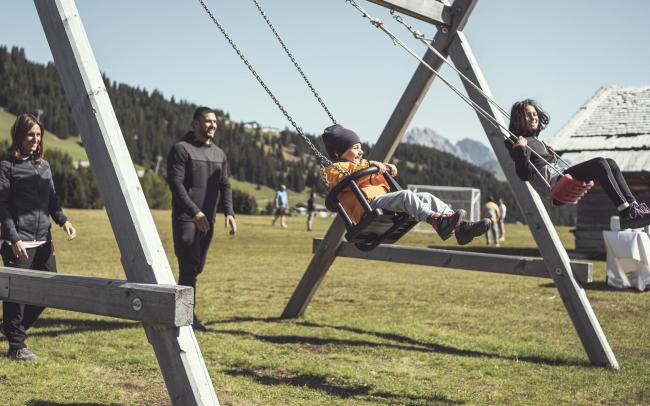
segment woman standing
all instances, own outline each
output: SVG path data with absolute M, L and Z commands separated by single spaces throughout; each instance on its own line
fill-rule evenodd
M 4 265 L 9 267 L 57 272 L 51 235 L 50 217 L 62 228 L 70 240 L 76 237 L 76 231 L 63 213 L 58 201 L 49 164 L 44 158 L 45 149 L 43 141 L 44 131 L 42 124 L 31 114 L 20 114 L 11 129 L 12 142 L 8 155 L 0 161 L 0 219 L 4 243 L 0 249 Z M 4 301 L 3 306 L 3 314 L 2 333 L 7 337 L 9 344 L 8 357 L 20 360 L 34 360 L 38 357 L 30 351 L 25 344 L 28 329 L 32 326 L 44 309 L 43 307 L 14 303 Z
M 559 166 L 562 162 L 558 162 L 554 156 L 552 147 L 538 139 L 539 134 L 549 122 L 550 118 L 535 101 L 527 99 L 515 103 L 511 109 L 509 130 L 518 137 L 514 144 L 507 140 L 506 145 L 515 163 L 516 173 L 521 180 L 530 182 L 533 187 L 542 195 L 548 195 L 549 191 L 546 183 L 553 187 L 562 176 L 554 171 L 547 163 Z M 599 157 L 571 166 L 566 166 L 559 168 L 562 174 L 569 174 L 574 178 L 583 182 L 598 181 L 618 211 L 622 229 L 631 228 L 640 228 L 650 224 L 650 210 L 646 204 L 637 202 L 621 172 L 615 160 Z M 539 174 L 545 177 L 546 182 L 541 178 Z M 532 155 L 531 150 L 537 153 Z

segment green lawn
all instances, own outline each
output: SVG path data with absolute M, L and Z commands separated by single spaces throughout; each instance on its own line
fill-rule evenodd
M 337 259 L 302 320 L 277 320 L 309 261 L 311 238 L 324 235 L 330 220 L 316 219 L 314 233 L 305 232 L 305 217 L 290 217 L 288 230 L 270 226 L 271 217 L 239 216 L 239 234 L 233 238 L 218 230 L 198 290 L 197 311 L 210 329 L 197 337 L 222 405 L 532 405 L 641 405 L 650 403 L 650 330 L 647 325 L 650 308 L 650 295 L 604 289 L 604 263 L 595 262 L 595 281 L 586 291 L 622 369 L 617 372 L 590 366 L 556 289 L 548 279 L 530 278 L 348 259 Z M 166 405 L 170 403 L 153 352 L 138 323 L 48 309 L 31 332 L 30 348 L 42 358 L 34 363 L 19 363 L 0 357 L 0 405 Z M 58 264 L 61 272 L 123 279 L 118 250 L 104 211 L 67 211 L 80 232 L 77 240 L 65 242 L 61 230 L 54 230 Z M 532 240 L 526 227 L 509 225 L 505 248 L 532 248 Z M 155 211 L 154 216 L 174 271 L 169 212 Z M 445 245 L 430 233 L 410 233 L 403 243 L 416 246 Z M 567 228 L 559 229 L 568 248 L 573 248 Z M 0 351 L 6 351 L 6 342 L 1 341 Z M 472 243 L 484 248 L 483 240 Z

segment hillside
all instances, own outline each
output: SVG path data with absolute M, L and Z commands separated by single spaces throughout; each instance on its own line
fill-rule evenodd
M 235 185 L 260 198 L 259 207 L 264 208 L 264 199 L 272 198 L 272 190 L 282 183 L 297 194 L 295 202 L 302 200 L 309 189 L 313 189 L 323 196 L 327 189 L 320 179 L 318 164 L 304 140 L 293 131 L 270 132 L 235 121 L 224 110 L 214 107 L 217 112 L 220 127 L 216 142 L 227 152 L 232 174 L 238 181 L 247 182 L 249 186 Z M 104 75 L 104 80 L 133 161 L 144 168 L 153 168 L 159 159 L 163 161 L 159 168 L 164 176 L 166 154 L 173 142 L 187 132 L 195 105 L 187 101 L 176 101 L 174 97 L 167 99 L 157 90 L 151 91 L 112 81 Z M 42 65 L 28 61 L 24 49 L 0 47 L 0 81 L 9 85 L 0 88 L 0 105 L 5 106 L 10 113 L 17 114 L 24 111 L 40 111 L 47 130 L 58 135 L 60 139 L 53 137 L 48 147 L 65 149 L 75 160 L 84 158 L 83 149 L 76 140 L 77 132 L 69 110 L 60 106 L 67 106 L 53 64 Z M 420 184 L 480 187 L 483 197 L 488 195 L 501 196 L 509 203 L 514 201 L 508 186 L 497 180 L 489 173 L 454 156 L 431 148 L 403 144 L 397 149 L 394 160 L 400 171 L 398 180 L 402 184 Z M 517 209 L 511 204 L 510 220 L 523 220 Z M 325 150 L 319 137 L 309 136 L 311 140 L 321 151 Z M 10 117 L 3 114 L 5 123 L 3 133 L 7 134 Z M 363 145 L 366 151 L 370 151 L 370 145 Z
M 61 139 L 55 134 L 47 130 L 45 137 L 46 137 L 44 141 L 47 149 L 53 149 L 67 154 L 71 157 L 73 161 L 87 161 L 87 155 L 78 137 L 69 137 L 66 139 Z M 15 120 L 16 116 L 5 111 L 0 107 L 0 140 L 5 140 L 10 143 L 10 129 Z

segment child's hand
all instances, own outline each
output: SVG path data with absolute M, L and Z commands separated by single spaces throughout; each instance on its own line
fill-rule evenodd
M 395 165 L 387 163 L 385 165 L 389 171 L 391 177 L 396 177 L 397 175 L 397 169 Z
M 377 166 L 375 167 L 379 168 L 379 172 L 382 173 L 386 170 L 386 167 L 384 163 L 376 161 L 369 161 L 369 165 L 373 166 Z

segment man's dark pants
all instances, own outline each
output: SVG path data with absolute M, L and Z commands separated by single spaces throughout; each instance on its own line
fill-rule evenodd
M 26 331 L 33 325 L 45 308 L 43 307 L 22 304 L 4 301 L 3 304 L 3 327 L 4 333 L 8 340 L 10 349 L 20 349 L 26 347 L 25 342 L 27 335 Z M 38 247 L 26 249 L 29 257 L 26 261 L 22 261 L 15 256 L 10 245 L 3 242 L 0 252 L 5 266 L 17 268 L 53 272 L 57 272 L 53 245 L 50 241 Z
M 213 224 L 210 224 L 210 229 L 205 233 L 200 232 L 193 221 L 183 221 L 175 219 L 172 222 L 174 246 L 175 254 L 178 260 L 179 268 L 179 285 L 190 286 L 194 288 L 194 302 L 196 307 L 196 284 L 198 275 L 202 272 L 206 261 L 207 254 L 213 234 Z

